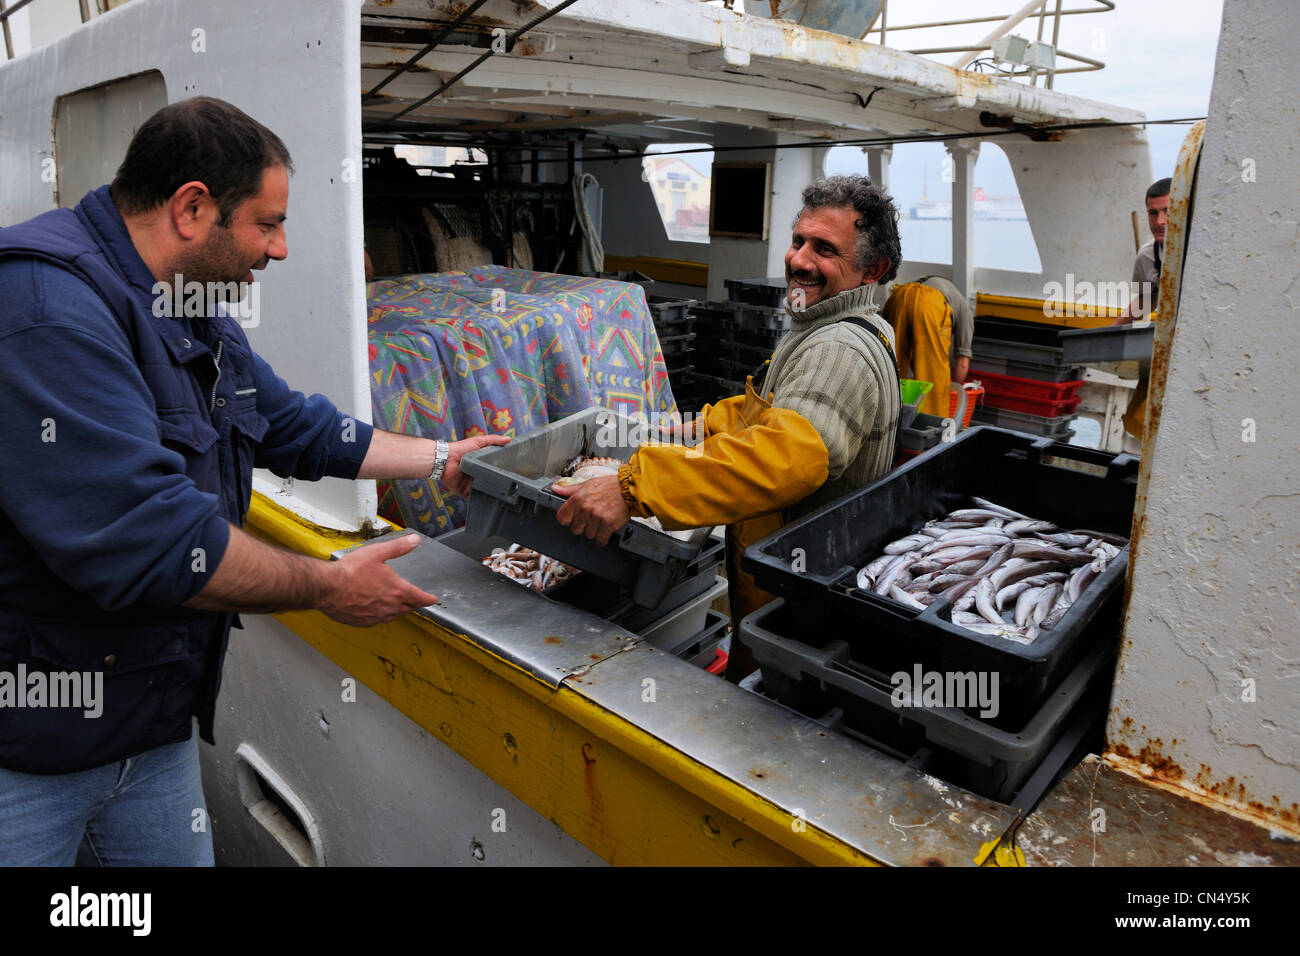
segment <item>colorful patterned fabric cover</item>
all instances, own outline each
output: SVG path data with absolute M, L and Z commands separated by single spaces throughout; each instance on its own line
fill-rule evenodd
M 674 412 L 676 408 L 659 343 L 641 286 L 629 283 L 487 266 L 470 271 L 412 275 L 369 284 L 368 334 L 374 425 L 390 431 L 452 441 L 484 433 L 521 437 L 539 427 L 595 405 L 611 408 L 632 416 Z M 464 524 L 465 501 L 426 480 L 380 483 L 380 513 L 399 524 L 436 536 Z

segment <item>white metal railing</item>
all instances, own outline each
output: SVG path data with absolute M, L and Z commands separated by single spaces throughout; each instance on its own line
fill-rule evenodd
M 860 38 L 866 39 L 875 35 L 880 45 L 888 45 L 889 35 L 911 30 L 952 28 L 985 23 L 996 26 L 976 44 L 918 48 L 905 51 L 919 55 L 955 53 L 963 54 L 950 64 L 957 68 L 971 68 L 977 71 L 991 70 L 1004 76 L 1027 77 L 1030 84 L 1035 86 L 1041 77 L 1046 87 L 1051 89 L 1056 75 L 1099 70 L 1105 66 L 1104 62 L 1084 55 L 1059 49 L 1061 17 L 1111 12 L 1115 7 L 1115 0 L 1077 0 L 1089 5 L 1063 10 L 1063 0 L 1030 0 L 1008 15 L 1001 14 L 890 26 L 888 20 L 890 0 L 883 0 L 873 22 Z M 1008 34 L 1026 20 L 1037 17 L 1037 42 L 1044 41 L 1047 23 L 1051 22 L 1051 46 L 1055 55 L 1050 66 L 1003 67 L 991 56 L 983 56 L 995 41 Z M 843 0 L 744 0 L 748 13 L 761 5 L 762 15 L 772 15 L 798 22 L 806 12 L 818 6 Z M 1058 69 L 1055 65 L 1056 56 L 1081 65 Z M 728 9 L 739 9 L 734 0 L 720 0 Z
M 0 0 L 0 30 L 2 30 L 6 56 L 6 60 L 14 59 L 13 45 L 9 20 L 11 16 L 30 4 L 34 0 L 18 0 L 6 6 L 5 0 Z M 90 20 L 89 0 L 78 0 L 82 24 Z

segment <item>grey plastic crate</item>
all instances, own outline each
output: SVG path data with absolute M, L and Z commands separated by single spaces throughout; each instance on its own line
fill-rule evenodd
M 902 431 L 902 445 L 905 449 L 917 451 L 927 450 L 937 445 L 941 441 L 945 419 L 920 412 L 909 425 L 904 427 Z
M 473 492 L 468 501 L 467 528 L 475 537 L 501 536 L 526 545 L 563 562 L 630 589 L 637 604 L 650 608 L 660 604 L 681 571 L 698 555 L 712 528 L 694 529 L 685 541 L 633 521 L 615 533 L 604 548 L 560 525 L 554 516 L 565 501 L 549 489 L 570 459 L 581 454 L 629 458 L 638 446 L 626 442 L 637 437 L 636 422 L 608 409 L 592 408 L 541 428 L 504 446 L 487 447 L 467 454 L 461 461 L 462 472 L 473 480 Z
M 612 620 L 633 633 L 639 633 L 647 628 L 654 627 L 667 616 L 714 587 L 721 571 L 725 548 L 723 538 L 711 538 L 697 557 L 686 569 L 659 605 L 652 609 L 636 606 L 614 616 Z M 568 600 L 556 589 L 551 596 L 561 600 Z
M 576 574 L 541 592 L 549 599 L 587 611 L 621 626 L 633 633 L 655 626 L 664 618 L 714 586 L 721 570 L 724 556 L 724 538 L 714 534 L 693 561 L 689 564 L 658 606 L 654 608 L 645 608 L 635 604 L 627 590 L 610 586 L 608 582 L 584 573 Z M 461 529 L 440 536 L 437 541 L 474 560 L 480 560 L 489 555 L 494 548 L 507 548 L 512 542 L 499 536 L 480 540 Z
M 1073 381 L 1083 377 L 1083 367 L 1075 365 L 1064 366 L 1043 364 L 989 356 L 973 356 L 970 363 L 970 374 L 967 379 L 978 378 L 975 373 L 982 372 L 1014 376 L 1048 382 L 1058 382 Z
M 726 579 L 720 575 L 715 577 L 713 586 L 677 609 L 639 632 L 644 639 L 655 647 L 672 652 L 686 640 L 699 633 L 705 626 L 708 610 L 715 599 L 726 594 L 728 585 Z
M 996 408 L 986 405 L 977 408 L 973 415 L 972 424 L 994 425 L 1027 434 L 1051 437 L 1064 441 L 1073 433 L 1070 424 L 1075 418 L 1074 414 L 1051 417 L 1038 416 L 1031 414 Z
M 464 529 L 458 529 L 439 536 L 436 541 L 468 557 L 481 562 L 497 548 L 508 549 L 513 542 L 508 539 L 498 536 L 479 538 L 470 534 Z M 582 587 L 584 575 L 577 574 L 551 586 L 539 593 L 549 598 L 561 599 L 560 595 L 574 586 Z
M 716 650 L 726 639 L 729 620 L 726 614 L 710 609 L 707 613 L 705 626 L 702 631 L 685 641 L 674 651 L 674 655 L 704 669 L 716 660 Z
M 1154 325 L 1137 328 L 1126 326 L 1064 331 L 1061 335 L 1065 362 L 1080 364 L 1150 359 L 1153 351 Z
M 974 338 L 971 346 L 973 358 L 977 358 L 982 361 L 988 359 L 1005 359 L 1026 362 L 1045 366 L 1058 367 L 1064 365 L 1064 352 L 1062 347 L 1041 345 L 1000 339 Z

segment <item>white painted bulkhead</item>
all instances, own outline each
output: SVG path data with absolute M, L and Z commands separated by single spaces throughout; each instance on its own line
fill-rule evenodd
M 161 71 L 170 103 L 199 94 L 227 99 L 281 136 L 295 161 L 286 228 L 289 256 L 260 273 L 260 314 L 247 320 L 249 341 L 296 390 L 322 393 L 359 420 L 370 421 L 371 405 L 365 343 L 359 84 L 359 0 L 279 0 L 275 3 L 209 3 L 202 0 L 135 0 L 0 68 L 0 226 L 18 222 L 55 207 L 54 187 L 41 160 L 58 156 L 51 131 L 57 97 L 153 70 Z M 321 524 L 356 530 L 375 514 L 375 483 L 328 479 L 314 485 L 296 484 L 294 493 Z M 103 150 L 101 183 L 109 182 L 122 156 Z
M 1300 392 L 1293 361 L 1299 347 L 1300 221 L 1297 92 L 1293 37 L 1300 35 L 1300 7 L 1292 3 L 1227 0 L 1184 265 L 1179 305 L 1158 426 L 1146 445 L 1146 507 L 1131 576 L 1131 597 L 1108 734 L 1109 741 L 1170 780 L 1267 815 L 1287 814 L 1294 830 L 1300 791 L 1300 696 L 1295 685 L 1300 661 L 1300 463 L 1294 423 Z
M 205 791 L 219 865 L 293 865 L 294 861 L 272 833 L 286 822 L 272 819 L 264 827 L 241 791 L 240 747 L 251 747 L 309 813 L 324 865 L 592 865 L 603 861 L 362 684 L 351 680 L 339 667 L 270 616 L 244 616 L 245 631 L 233 630 L 218 706 L 215 747 L 201 747 Z

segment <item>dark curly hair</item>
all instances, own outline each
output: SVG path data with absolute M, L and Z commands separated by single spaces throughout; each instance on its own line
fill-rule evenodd
M 898 231 L 899 212 L 889 195 L 864 175 L 839 175 L 818 180 L 805 188 L 802 194 L 803 206 L 793 222 L 795 226 L 806 210 L 827 207 L 852 207 L 858 214 L 855 224 L 858 234 L 854 248 L 854 268 L 865 269 L 885 258 L 890 265 L 877 282 L 883 286 L 896 276 L 901 260 L 901 246 Z

